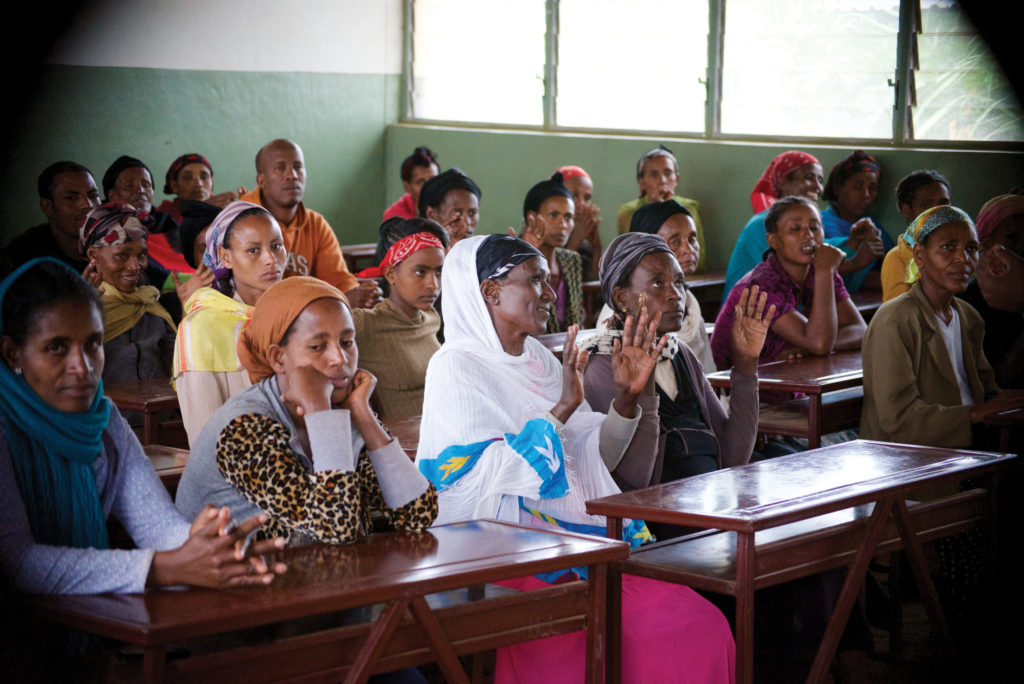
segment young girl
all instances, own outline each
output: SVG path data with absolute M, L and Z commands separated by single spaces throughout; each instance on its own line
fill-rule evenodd
M 764 261 L 743 277 L 731 291 L 717 319 L 711 341 L 712 352 L 718 368 L 724 370 L 734 366 L 731 338 L 734 311 L 744 290 L 756 286 L 767 295 L 767 306 L 775 305 L 775 313 L 759 359 L 762 363 L 788 357 L 793 354 L 827 355 L 834 350 L 859 349 L 866 327 L 837 273 L 843 258 L 841 251 L 825 242 L 819 213 L 812 201 L 804 197 L 791 196 L 778 200 L 767 212 L 765 222 L 769 251 Z
M 913 251 L 919 277 L 908 292 L 884 304 L 876 314 L 864 340 L 864 400 L 861 429 L 862 438 L 943 447 L 969 447 L 973 444 L 972 428 L 988 414 L 1024 405 L 1024 391 L 999 391 L 992 369 L 982 351 L 984 324 L 974 308 L 954 296 L 965 291 L 976 266 L 979 247 L 973 223 L 966 213 L 954 207 L 940 206 L 925 213 Z
M 441 273 L 448 236 L 440 225 L 428 219 L 414 218 L 400 221 L 396 226 L 382 226 L 379 250 L 383 248 L 385 253 L 380 266 L 364 270 L 357 275 L 361 278 L 384 277 L 388 284 L 388 297 L 371 309 L 356 309 L 352 311 L 357 336 L 362 346 L 361 366 L 377 377 L 377 387 L 372 399 L 373 406 L 383 420 L 400 419 L 421 415 L 426 371 L 430 358 L 440 347 L 437 337 L 440 326 L 440 316 L 434 307 L 441 290 Z
M 404 218 L 412 218 L 417 216 L 420 192 L 425 182 L 438 175 L 439 171 L 437 155 L 427 147 L 422 146 L 415 148 L 412 154 L 404 159 L 400 168 L 400 174 L 405 194 L 388 207 L 383 213 L 382 220 L 386 220 L 393 217 Z
M 227 399 L 249 386 L 248 376 L 240 364 L 236 350 L 238 335 L 251 316 L 252 308 L 266 289 L 282 279 L 287 255 L 281 231 L 274 217 L 261 206 L 239 201 L 231 204 L 219 213 L 207 230 L 207 247 L 202 260 L 215 276 L 214 286 L 197 290 L 185 305 L 185 316 L 179 328 L 174 351 L 173 375 L 189 443 L 193 444 L 208 419 Z

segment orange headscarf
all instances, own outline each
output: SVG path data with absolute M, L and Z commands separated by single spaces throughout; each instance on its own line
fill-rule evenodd
M 261 295 L 254 308 L 251 319 L 240 335 L 237 344 L 238 358 L 254 384 L 274 374 L 269 364 L 269 351 L 271 346 L 280 342 L 291 325 L 307 306 L 317 299 L 327 298 L 340 300 L 350 308 L 347 297 L 335 287 L 317 278 L 305 276 L 293 276 L 274 284 Z

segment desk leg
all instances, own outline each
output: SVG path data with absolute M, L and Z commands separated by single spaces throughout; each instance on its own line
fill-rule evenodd
M 808 408 L 809 413 L 808 418 L 808 445 L 809 449 L 819 448 L 821 441 L 821 426 L 822 394 L 814 394 L 809 397 Z
M 737 576 L 736 597 L 736 680 L 738 684 L 750 684 L 753 680 L 753 642 L 754 620 L 754 596 L 753 577 L 756 562 L 754 541 L 756 535 L 752 532 L 737 532 L 736 567 Z
M 166 650 L 164 646 L 152 647 L 144 649 L 143 660 L 143 672 L 144 682 L 150 683 L 161 682 L 164 678 L 166 658 Z
M 934 584 L 929 573 L 920 541 L 910 521 L 907 507 L 903 498 L 895 501 L 895 520 L 920 593 L 923 598 L 931 623 L 938 631 L 948 653 L 957 658 L 955 644 L 947 625 Z
M 453 684 L 469 684 L 469 680 L 440 624 L 423 596 L 418 596 L 411 601 L 411 610 L 417 622 L 423 630 L 435 653 L 438 657 L 438 663 L 447 681 Z
M 606 608 L 607 612 L 606 623 L 606 675 L 608 684 L 617 684 L 621 679 L 621 615 L 622 588 L 621 571 L 616 564 L 612 564 L 607 575 Z M 609 539 L 622 540 L 622 518 L 606 517 L 606 533 Z
M 589 566 L 588 609 L 586 648 L 587 657 L 586 666 L 586 683 L 591 684 L 600 684 L 604 679 L 605 661 L 606 655 L 605 651 L 607 624 L 606 610 L 607 606 L 607 586 L 608 564 L 602 563 Z
M 360 684 L 365 684 L 369 677 L 386 644 L 402 618 L 409 604 L 409 599 L 405 598 L 396 600 L 386 606 L 371 630 L 366 641 L 361 648 L 345 681 Z
M 877 502 L 866 529 L 864 542 L 848 571 L 847 576 L 813 663 L 807 682 L 824 682 L 826 678 L 844 628 L 864 581 L 865 576 L 895 503 L 892 497 L 886 497 Z
M 152 444 L 154 440 L 155 425 L 157 417 L 157 413 L 149 413 L 144 413 L 143 434 L 144 444 Z

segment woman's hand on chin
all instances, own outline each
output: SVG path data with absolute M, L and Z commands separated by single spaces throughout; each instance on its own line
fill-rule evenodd
M 568 421 L 571 416 L 584 400 L 583 375 L 589 356 L 588 351 L 581 352 L 575 342 L 578 331 L 578 325 L 573 324 L 567 330 L 563 349 L 562 370 L 562 391 L 560 399 L 551 410 L 551 414 L 564 424 Z
M 286 405 L 294 406 L 297 416 L 303 416 L 316 412 L 330 410 L 332 395 L 335 389 L 332 383 L 323 373 L 311 366 L 299 366 L 288 373 L 287 387 L 281 396 Z
M 215 587 L 257 584 L 269 584 L 275 575 L 286 571 L 285 563 L 268 564 L 261 556 L 285 547 L 283 538 L 255 542 L 247 547 L 245 542 L 249 535 L 269 519 L 265 514 L 257 515 L 238 525 L 232 525 L 228 507 L 207 506 L 193 521 L 188 540 L 179 549 L 155 553 L 147 583 L 151 586 L 165 586 L 184 585 Z

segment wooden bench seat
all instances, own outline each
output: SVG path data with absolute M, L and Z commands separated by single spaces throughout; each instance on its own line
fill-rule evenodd
M 767 404 L 762 406 L 759 413 L 758 432 L 769 435 L 781 435 L 807 438 L 812 428 L 809 423 L 810 404 L 811 398 L 803 397 L 794 399 L 778 404 Z M 863 402 L 863 386 L 824 393 L 821 398 L 820 434 L 827 434 L 856 427 L 860 424 L 860 419 Z
M 865 528 L 874 506 L 869 504 L 760 531 L 755 534 L 755 572 L 753 582 L 755 590 L 838 567 L 849 566 L 863 542 Z M 622 572 L 686 585 L 699 590 L 735 595 L 737 582 L 736 561 L 736 533 L 712 530 L 654 544 L 634 551 L 629 559 L 618 564 Z M 987 491 L 983 489 L 972 490 L 925 502 L 908 502 L 910 517 L 921 543 L 969 530 L 985 518 L 988 508 Z M 894 521 L 889 519 L 875 555 L 901 550 L 903 545 Z

